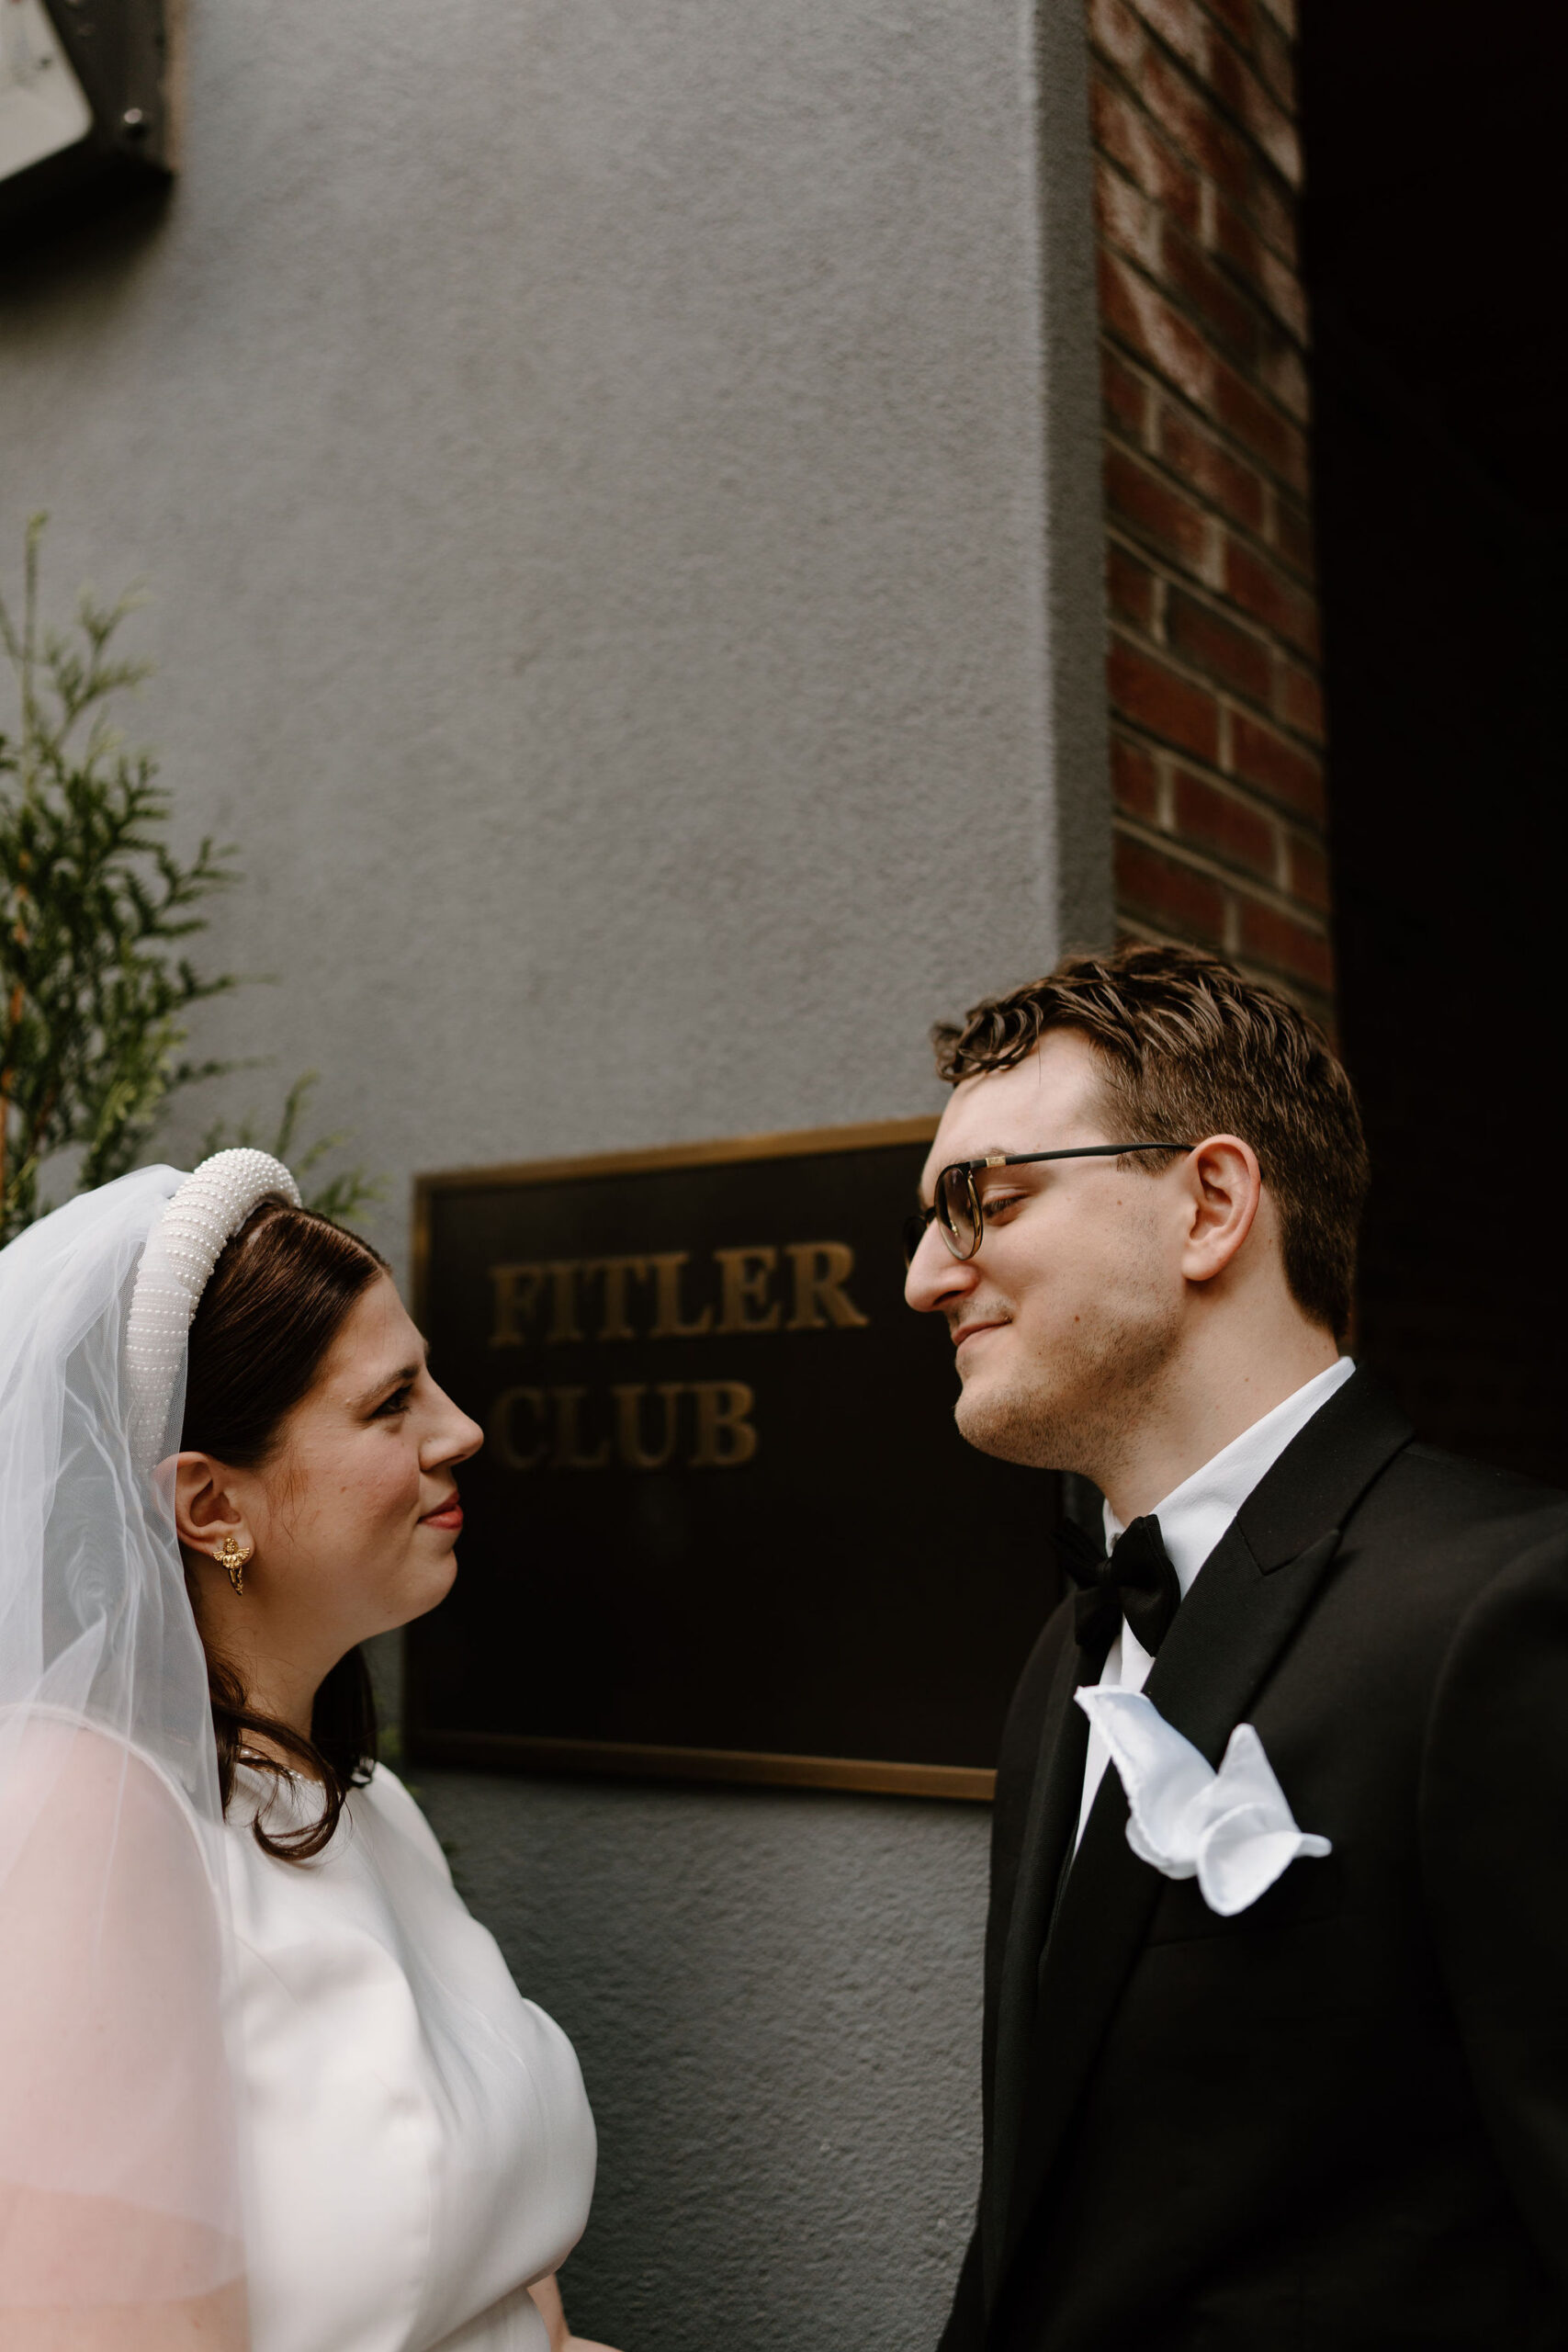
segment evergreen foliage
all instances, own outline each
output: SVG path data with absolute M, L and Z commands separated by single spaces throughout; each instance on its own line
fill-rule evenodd
M 352 1223 L 362 1208 L 384 1197 L 384 1184 L 356 1166 L 325 1179 L 313 1192 L 304 1182 L 320 1162 L 349 1139 L 346 1130 L 330 1134 L 307 1144 L 299 1140 L 299 1121 L 307 1100 L 320 1076 L 312 1069 L 302 1074 L 288 1091 L 276 1131 L 265 1139 L 254 1118 L 245 1117 L 232 1130 L 221 1121 L 209 1129 L 202 1143 L 205 1155 L 236 1146 L 260 1147 L 286 1163 L 296 1176 L 307 1205 L 340 1223 Z
M 53 1154 L 75 1152 L 78 1191 L 107 1182 L 135 1165 L 159 1117 L 177 1091 L 237 1065 L 186 1056 L 190 1009 L 239 985 L 236 974 L 201 975 L 190 962 L 185 944 L 208 927 L 209 902 L 238 880 L 233 850 L 204 838 L 189 859 L 177 856 L 166 838 L 171 806 L 150 752 L 130 750 L 106 710 L 111 698 L 148 675 L 148 665 L 118 658 L 114 639 L 138 596 L 104 605 L 85 590 L 71 633 L 61 634 L 39 624 L 39 558 L 45 517 L 28 526 L 20 614 L 0 598 L 0 644 L 17 685 L 15 725 L 0 734 L 0 1245 L 45 1211 L 39 1170 Z M 332 1181 L 311 1203 L 343 1217 L 376 1195 L 358 1170 Z M 282 1135 L 290 1145 L 313 1073 L 289 1092 Z M 300 1164 L 311 1168 L 344 1138 L 334 1136 L 305 1149 Z

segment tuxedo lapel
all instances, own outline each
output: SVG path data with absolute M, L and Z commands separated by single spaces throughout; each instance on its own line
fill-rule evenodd
M 1270 1470 L 1203 1566 L 1161 1647 L 1145 1689 L 1160 1713 L 1217 1766 L 1233 1728 L 1243 1719 L 1334 1563 L 1341 1524 L 1365 1488 L 1413 1432 L 1367 1376 L 1358 1374 L 1323 1408 Z M 1135 1858 L 1126 1841 L 1127 1802 L 1114 1769 L 1102 1781 L 1041 1956 L 1033 2029 L 1022 2074 L 1021 2117 L 1003 2203 L 998 2198 L 987 2278 L 988 2304 L 993 2301 L 1057 2156 L 1165 1881 L 1156 1870 Z M 998 2115 L 1001 2110 L 1002 2043 L 998 2035 Z
M 998 1998 L 982 2236 L 987 2257 L 987 2297 L 993 2292 L 1010 2202 L 1034 2027 L 1039 1959 L 1079 1814 L 1089 1723 L 1073 1697 L 1081 1680 L 1095 1680 L 1103 1665 L 1103 1651 L 1088 1657 L 1069 1634 L 1058 1657 L 1043 1718 L 1038 1757 L 1008 1927 Z

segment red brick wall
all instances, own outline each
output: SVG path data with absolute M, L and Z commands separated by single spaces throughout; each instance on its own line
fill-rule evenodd
M 1293 0 L 1089 0 L 1103 367 L 1111 703 L 1118 915 L 1123 931 L 1213 944 L 1329 1015 L 1333 986 L 1307 449 L 1306 312 L 1295 251 L 1301 156 L 1294 119 Z

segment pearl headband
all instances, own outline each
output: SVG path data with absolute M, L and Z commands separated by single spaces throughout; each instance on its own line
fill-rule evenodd
M 126 1329 L 125 1356 L 131 1454 L 138 1471 L 149 1476 L 165 1452 L 168 1416 L 185 1358 L 190 1323 L 220 1253 L 256 1207 L 270 1198 L 300 1206 L 300 1194 L 293 1175 L 279 1159 L 254 1148 L 231 1148 L 208 1158 L 180 1184 L 151 1234 L 137 1273 Z

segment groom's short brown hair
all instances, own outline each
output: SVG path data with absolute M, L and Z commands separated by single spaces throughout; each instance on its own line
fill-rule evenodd
M 1359 1227 L 1368 1183 L 1367 1150 L 1356 1097 L 1345 1070 L 1320 1030 L 1288 999 L 1213 956 L 1173 946 L 1133 943 L 1104 956 L 1069 955 L 1043 978 L 975 1006 L 961 1024 L 941 1023 L 932 1031 L 939 1072 L 949 1082 L 1016 1065 L 1054 1028 L 1072 1028 L 1083 1035 L 1101 1057 L 1107 1115 L 1125 1127 L 1125 1138 L 1168 1136 L 1196 1141 L 1212 1133 L 1232 1133 L 1253 1147 L 1279 1216 L 1285 1280 L 1302 1311 L 1342 1340 L 1349 1324 Z M 1156 1172 L 1170 1163 L 1165 1155 L 1146 1154 L 1126 1164 Z

